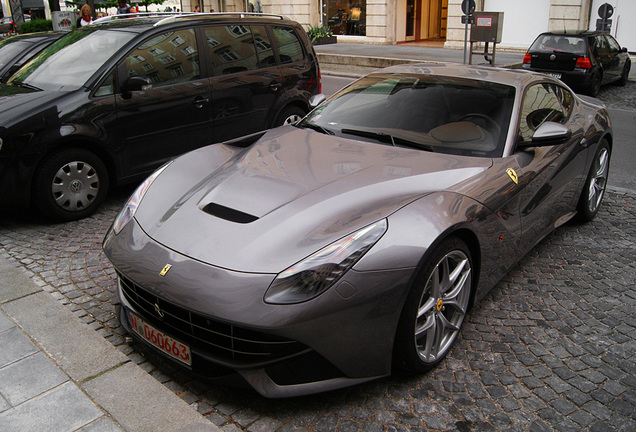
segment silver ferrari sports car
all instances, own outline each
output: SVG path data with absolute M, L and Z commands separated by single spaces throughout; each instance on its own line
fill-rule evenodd
M 468 312 L 541 238 L 574 217 L 587 222 L 597 215 L 605 190 L 613 141 L 609 116 L 600 101 L 578 96 L 557 79 L 527 71 L 440 64 L 423 64 L 382 69 L 356 81 L 322 102 L 299 123 L 196 150 L 167 163 L 137 188 L 115 220 L 102 245 L 118 274 L 122 325 L 136 338 L 194 373 L 214 378 L 236 373 L 266 397 L 295 396 L 338 388 L 386 376 L 396 369 L 422 373 L 442 361 L 455 342 Z

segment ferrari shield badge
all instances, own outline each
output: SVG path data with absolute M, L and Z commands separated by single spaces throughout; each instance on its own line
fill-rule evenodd
M 510 168 L 508 168 L 506 172 L 515 184 L 518 184 L 518 178 L 517 174 L 514 169 Z
M 162 277 L 164 277 L 171 268 L 172 266 L 170 264 L 166 264 L 163 268 L 159 274 Z

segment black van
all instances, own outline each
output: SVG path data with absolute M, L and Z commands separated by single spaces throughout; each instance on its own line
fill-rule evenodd
M 184 152 L 206 145 L 227 140 L 298 120 L 309 111 L 308 98 L 320 92 L 320 77 L 317 58 L 310 42 L 300 25 L 281 16 L 239 13 L 156 15 L 129 17 L 115 16 L 78 29 L 64 36 L 23 67 L 4 85 L 0 85 L 0 203 L 21 206 L 32 205 L 50 217 L 59 220 L 76 220 L 92 214 L 104 199 L 109 187 L 140 180 L 166 161 Z

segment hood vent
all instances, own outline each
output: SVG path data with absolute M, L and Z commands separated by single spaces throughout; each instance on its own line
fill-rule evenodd
M 222 219 L 237 223 L 245 224 L 250 223 L 256 221 L 258 217 L 236 210 L 214 203 L 210 203 L 203 208 L 203 211 L 209 214 Z

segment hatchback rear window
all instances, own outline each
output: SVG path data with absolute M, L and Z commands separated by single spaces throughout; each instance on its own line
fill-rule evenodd
M 531 46 L 529 50 L 531 52 L 545 52 L 554 53 L 563 52 L 584 55 L 586 49 L 584 37 L 557 35 L 540 35 Z

